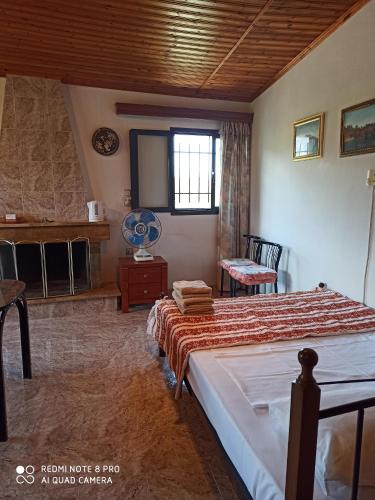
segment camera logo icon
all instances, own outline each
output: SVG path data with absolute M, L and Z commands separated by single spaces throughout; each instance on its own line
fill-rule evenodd
M 35 470 L 34 466 L 30 465 L 25 466 L 19 465 L 16 468 L 16 474 L 17 472 L 16 481 L 19 484 L 25 484 L 25 483 L 30 485 L 34 483 L 35 479 L 34 474 Z

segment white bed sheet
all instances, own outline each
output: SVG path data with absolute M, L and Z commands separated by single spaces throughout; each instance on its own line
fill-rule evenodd
M 311 338 L 257 345 L 198 351 L 190 355 L 187 377 L 199 401 L 216 431 L 223 446 L 254 500 L 283 500 L 284 496 L 286 461 L 286 451 L 273 430 L 267 409 L 256 408 L 256 403 L 261 400 L 258 388 L 251 392 L 251 378 L 255 373 L 250 361 L 256 359 L 257 368 L 264 366 L 263 373 L 267 377 L 272 374 L 272 358 L 281 348 L 289 351 L 295 349 L 295 365 L 291 364 L 288 369 L 281 370 L 283 374 L 279 376 L 281 365 L 275 364 L 275 380 L 282 378 L 282 387 L 277 384 L 276 391 L 282 390 L 284 396 L 290 392 L 290 384 L 298 370 L 297 352 L 304 347 L 312 347 L 321 355 L 321 369 L 316 370 L 318 380 L 337 378 L 337 368 L 329 365 L 329 358 L 334 352 L 336 360 L 342 358 L 339 378 L 351 378 L 345 363 L 350 355 L 350 365 L 355 367 L 355 376 L 375 376 L 375 334 L 369 333 L 335 337 Z M 316 482 L 313 499 L 320 500 L 329 498 L 333 500 L 350 498 L 350 488 L 338 483 L 331 496 L 326 497 Z M 375 490 L 371 488 L 361 488 L 359 499 L 368 500 L 375 498 Z M 236 370 L 236 357 L 240 367 Z M 271 398 L 268 392 L 264 399 Z M 284 380 L 287 387 L 283 391 Z

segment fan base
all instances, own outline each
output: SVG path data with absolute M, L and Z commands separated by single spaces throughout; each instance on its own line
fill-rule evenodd
M 149 261 L 154 260 L 154 257 L 148 252 L 144 249 L 139 249 L 134 255 L 134 260 L 139 261 Z

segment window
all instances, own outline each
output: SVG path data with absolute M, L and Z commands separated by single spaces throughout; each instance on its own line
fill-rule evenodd
M 221 171 L 221 146 L 218 131 L 214 130 L 190 129 L 180 129 L 174 128 L 169 131 L 145 130 L 130 130 L 130 137 L 131 179 L 132 191 L 132 208 L 144 207 L 159 212 L 169 212 L 173 214 L 205 214 L 218 212 L 220 195 Z
M 148 208 L 157 212 L 170 212 L 171 203 L 170 194 L 169 151 L 170 135 L 170 131 L 144 130 L 136 130 L 134 129 L 130 131 L 130 155 L 131 177 L 131 189 L 132 207 L 133 209 L 141 207 Z
M 220 191 L 221 170 L 220 151 L 220 139 L 217 131 L 189 129 L 171 129 L 171 150 L 172 200 L 172 213 L 214 213 L 218 211 Z

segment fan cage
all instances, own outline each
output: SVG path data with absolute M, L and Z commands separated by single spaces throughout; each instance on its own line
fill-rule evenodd
M 156 214 L 149 209 L 137 208 L 128 213 L 124 219 L 122 225 L 122 233 L 124 238 L 126 242 L 134 248 L 142 249 L 143 248 L 148 248 L 156 244 L 160 238 L 162 233 L 162 226 L 160 221 Z M 158 236 L 153 242 L 148 239 L 148 231 L 145 235 L 142 243 L 137 244 L 130 240 L 131 237 L 135 235 L 135 228 L 137 224 L 143 224 L 149 230 L 150 227 L 153 227 L 158 230 Z M 143 214 L 154 219 L 146 223 L 141 220 L 139 220 L 133 229 L 126 226 L 126 225 L 133 215 L 134 218 L 138 217 L 141 218 Z

